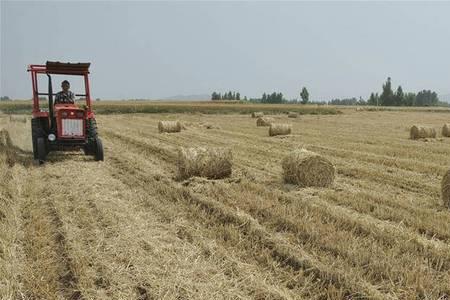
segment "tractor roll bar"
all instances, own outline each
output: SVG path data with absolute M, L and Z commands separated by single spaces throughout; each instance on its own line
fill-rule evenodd
M 54 125 L 53 112 L 53 94 L 52 83 L 52 79 L 50 74 L 47 74 L 48 78 L 48 85 L 49 103 L 49 107 L 50 119 L 49 117 L 50 125 L 50 129 L 54 129 Z
M 76 75 L 84 77 L 85 94 L 75 94 L 75 96 L 80 97 L 85 97 L 86 102 L 88 111 L 91 112 L 91 99 L 89 81 L 88 76 L 90 72 L 89 71 L 90 63 L 67 63 L 55 62 L 47 61 L 45 65 L 32 64 L 28 66 L 28 70 L 31 74 L 33 94 L 33 113 L 40 113 L 39 102 L 39 95 L 46 95 L 53 99 L 54 94 L 52 90 L 47 93 L 40 93 L 38 90 L 38 85 L 37 74 L 46 74 L 49 78 L 50 82 L 51 80 L 49 75 L 53 74 L 66 75 Z

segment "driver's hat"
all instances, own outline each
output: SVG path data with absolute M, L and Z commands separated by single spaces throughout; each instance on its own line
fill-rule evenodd
M 68 80 L 64 80 L 64 82 L 63 80 L 61 84 L 64 85 L 62 84 L 66 84 L 70 85 L 69 81 Z

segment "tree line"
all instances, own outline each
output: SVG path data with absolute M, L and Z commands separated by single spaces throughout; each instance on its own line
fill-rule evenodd
M 367 101 L 366 101 L 361 97 L 358 99 L 354 97 L 353 98 L 335 99 L 330 100 L 332 101 L 327 102 L 332 105 L 345 105 L 349 106 L 354 105 L 367 105 Z
M 400 85 L 394 93 L 392 86 L 391 79 L 392 78 L 388 77 L 386 82 L 382 86 L 382 92 L 380 95 L 377 93 L 371 93 L 371 94 L 367 102 L 368 105 L 381 106 L 435 106 L 445 104 L 441 102 L 440 103 L 437 93 L 433 91 L 429 90 L 422 90 L 417 93 L 405 93 Z
M 222 94 L 221 93 L 213 92 L 211 96 L 211 100 L 241 100 L 240 93 L 238 92 L 234 92 L 230 91 Z
M 274 93 L 269 94 L 263 93 L 263 94 L 259 102 L 262 103 L 281 103 L 286 102 L 282 93 L 272 92 Z
M 404 92 L 402 87 L 398 86 L 394 93 L 391 79 L 389 76 L 386 82 L 382 86 L 382 90 L 381 94 L 377 93 L 371 93 L 370 97 L 366 101 L 360 97 L 358 98 L 334 99 L 328 102 L 330 105 L 360 105 L 383 106 L 449 106 L 449 104 L 445 102 L 441 102 L 436 92 L 429 90 L 422 90 L 417 93 L 408 92 Z
M 429 90 L 423 90 L 416 93 L 408 92 L 404 92 L 402 86 L 398 86 L 395 92 L 392 87 L 392 82 L 389 76 L 386 81 L 382 86 L 382 90 L 380 94 L 375 92 L 371 93 L 369 98 L 365 100 L 361 97 L 357 98 L 333 99 L 330 101 L 312 102 L 318 104 L 345 105 L 361 105 L 384 106 L 450 106 L 445 102 L 441 102 L 436 92 Z M 297 99 L 287 100 L 281 92 L 264 93 L 260 98 L 250 98 L 248 101 L 246 96 L 242 99 L 239 92 L 232 92 L 230 91 L 223 94 L 215 92 L 212 93 L 211 100 L 241 100 L 257 103 L 272 103 L 276 104 L 283 103 L 298 103 L 305 104 L 310 103 L 310 94 L 306 87 L 303 87 Z
M 300 99 L 302 100 L 294 99 L 289 101 L 285 98 L 281 92 L 276 92 L 268 93 L 264 92 L 261 98 L 252 98 L 248 100 L 246 96 L 242 100 L 239 92 L 232 92 L 230 91 L 223 94 L 215 92 L 213 92 L 211 96 L 211 100 L 241 100 L 248 101 L 256 103 L 270 103 L 274 104 L 291 102 L 289 103 L 298 103 L 307 104 L 309 101 L 309 93 L 306 87 L 303 87 L 300 93 Z

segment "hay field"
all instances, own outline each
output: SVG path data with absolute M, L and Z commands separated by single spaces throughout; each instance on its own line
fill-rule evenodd
M 269 137 L 267 127 L 256 127 L 256 120 L 247 115 L 153 114 L 99 115 L 98 122 L 105 149 L 105 162 L 98 163 L 80 153 L 50 155 L 48 164 L 37 166 L 31 160 L 29 123 L 9 121 L 9 117 L 0 115 L 0 130 L 12 139 L 1 138 L 0 151 L 0 299 L 447 299 L 450 295 L 450 211 L 443 206 L 440 193 L 442 177 L 450 167 L 450 139 L 439 136 L 435 139 L 409 140 L 409 128 L 416 123 L 439 128 L 450 119 L 449 112 L 349 111 L 337 115 L 309 115 L 288 119 L 287 115 L 272 116 L 277 123 L 292 124 L 292 135 Z M 218 180 L 195 178 L 177 182 L 177 153 L 180 146 L 230 148 L 233 152 L 233 172 L 230 178 Z M 333 185 L 326 188 L 301 188 L 283 183 L 281 163 L 284 156 L 296 148 L 305 148 L 324 156 L 336 166 L 336 177 Z M 159 120 L 180 120 L 186 129 L 178 133 L 158 133 Z
M 148 101 L 126 100 L 119 101 L 111 100 L 93 101 L 96 113 L 105 114 L 147 113 L 192 113 L 215 114 L 249 114 L 257 111 L 268 114 L 276 114 L 294 112 L 300 114 L 339 114 L 340 110 L 337 107 L 313 104 L 309 105 L 287 104 L 265 104 L 249 103 L 237 101 Z M 0 111 L 10 114 L 28 114 L 32 109 L 32 100 L 15 100 L 13 101 L 0 101 Z M 40 101 L 41 108 L 48 108 L 48 101 Z M 86 104 L 84 100 L 75 102 L 80 105 Z

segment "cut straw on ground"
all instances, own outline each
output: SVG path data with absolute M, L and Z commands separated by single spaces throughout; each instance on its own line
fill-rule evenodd
M 450 209 L 450 170 L 448 170 L 446 174 L 444 176 L 442 180 L 442 199 L 445 206 Z

